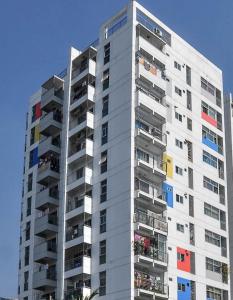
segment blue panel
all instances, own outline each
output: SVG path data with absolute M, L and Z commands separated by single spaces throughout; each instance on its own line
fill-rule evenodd
M 37 164 L 38 164 L 38 147 L 34 149 L 33 152 L 33 161 L 32 166 L 33 166 Z
M 177 299 L 180 300 L 191 300 L 191 285 L 190 280 L 185 279 L 180 277 L 178 277 L 177 280 L 177 286 L 179 283 L 182 287 L 182 290 L 178 290 L 178 285 L 177 288 Z
M 165 193 L 166 201 L 168 206 L 173 208 L 173 187 L 170 185 L 166 183 L 163 183 L 163 192 Z
M 217 152 L 218 152 L 218 145 L 213 142 L 212 141 L 205 137 L 202 138 L 202 143 L 206 145 L 210 148 Z

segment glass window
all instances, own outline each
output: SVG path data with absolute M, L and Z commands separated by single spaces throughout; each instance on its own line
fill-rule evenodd
M 107 170 L 107 150 L 101 153 L 100 169 L 101 173 L 101 174 L 106 172 Z
M 106 271 L 103 271 L 99 273 L 99 296 L 102 296 L 106 295 Z
M 203 176 L 203 186 L 213 192 L 217 194 L 219 193 L 219 188 L 218 183 L 210 179 L 205 176 Z
M 110 74 L 109 69 L 108 69 L 104 71 L 103 74 L 102 85 L 103 83 L 103 91 L 107 89 L 108 87 L 109 89 L 109 78 Z
M 101 203 L 106 201 L 107 199 L 107 179 L 106 179 L 102 181 L 101 180 L 100 187 L 100 201 Z
M 102 137 L 101 141 L 102 145 L 106 144 L 108 141 L 108 124 L 106 121 L 106 123 L 102 125 Z
M 106 216 L 107 212 L 105 208 L 104 210 L 100 211 L 100 233 L 102 233 L 106 232 Z
M 217 158 L 214 156 L 210 154 L 204 150 L 203 151 L 203 161 L 208 164 L 214 167 L 215 168 L 217 168 Z
M 107 114 L 108 116 L 109 104 L 109 95 L 108 95 L 104 97 L 102 101 L 102 117 L 106 116 Z
M 99 246 L 99 263 L 101 264 L 105 264 L 106 262 L 106 240 L 102 240 L 104 241 L 100 241 Z
M 110 60 L 110 43 L 109 43 L 105 45 L 104 48 L 104 64 L 107 64 Z

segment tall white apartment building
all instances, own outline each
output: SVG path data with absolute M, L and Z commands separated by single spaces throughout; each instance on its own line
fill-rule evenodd
M 44 299 L 71 300 L 98 290 L 98 295 L 93 299 L 114 300 L 165 300 L 230 300 L 229 267 L 229 256 L 226 178 L 222 71 L 213 64 L 137 2 L 132 2 L 100 27 L 98 40 L 82 52 L 72 47 L 66 72 L 48 79 L 31 99 L 27 121 L 20 247 L 19 300 Z

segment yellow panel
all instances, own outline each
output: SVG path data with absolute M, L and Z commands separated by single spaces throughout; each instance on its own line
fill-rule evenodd
M 173 178 L 173 158 L 165 153 L 163 155 L 163 162 L 164 160 L 163 169 L 166 173 L 167 175 L 167 177 Z
M 38 124 L 36 127 L 35 125 L 35 142 L 38 142 L 40 139 L 40 132 Z

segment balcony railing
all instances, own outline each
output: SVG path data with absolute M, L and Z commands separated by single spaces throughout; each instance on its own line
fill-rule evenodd
M 165 218 L 161 216 L 153 214 L 155 216 L 149 216 L 148 214 L 138 210 L 135 213 L 135 221 L 138 222 L 142 223 L 151 227 L 154 229 L 157 229 L 166 232 L 168 231 L 168 225 Z
M 168 286 L 164 284 L 164 283 L 158 280 L 154 277 L 149 275 L 149 274 L 144 273 L 135 271 L 135 276 L 134 274 L 135 282 L 135 288 L 140 289 L 141 289 L 156 293 L 166 295 L 168 294 Z
M 91 258 L 89 257 L 91 256 L 87 256 L 81 255 L 83 256 L 76 257 L 65 261 L 65 271 L 67 271 L 77 268 L 79 268 L 83 266 L 84 258 L 85 257 Z
M 67 213 L 76 209 L 83 206 L 84 204 L 84 197 L 82 198 L 78 198 L 68 199 L 67 206 Z
M 138 179 L 136 179 L 135 184 L 135 189 L 142 192 L 147 194 L 151 197 L 154 198 L 158 198 L 162 200 L 166 201 L 166 194 L 161 188 L 153 186 L 150 184 L 142 180 Z
M 84 227 L 90 227 L 89 225 L 85 224 L 81 225 L 78 226 L 80 227 L 72 228 L 68 229 L 66 233 L 66 240 L 67 242 L 75 239 L 80 237 L 84 235 Z
M 161 131 L 162 130 L 158 128 L 142 122 L 138 120 L 136 122 L 136 129 L 139 129 L 157 139 L 166 144 L 167 142 L 167 135 Z

